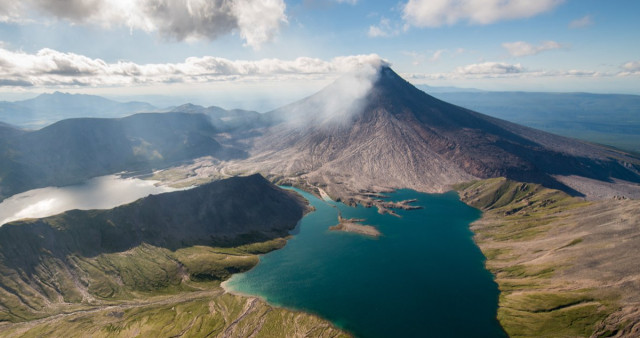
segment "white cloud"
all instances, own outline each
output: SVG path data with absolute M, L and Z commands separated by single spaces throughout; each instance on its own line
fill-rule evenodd
M 34 54 L 0 48 L 0 86 L 25 87 L 31 86 L 42 87 L 76 87 L 91 86 L 96 87 L 123 86 L 166 83 L 201 83 L 219 81 L 237 81 L 301 79 L 325 78 L 338 73 L 352 72 L 366 66 L 378 67 L 389 64 L 376 54 L 338 57 L 328 61 L 315 58 L 303 57 L 292 60 L 266 59 L 253 61 L 233 60 L 209 56 L 188 58 L 182 63 L 148 64 L 137 64 L 132 62 L 122 61 L 111 63 L 72 53 L 65 53 L 50 49 L 43 49 Z
M 0 5 L 0 21 L 20 22 L 34 20 L 40 15 L 50 16 L 76 24 L 96 25 L 108 28 L 123 26 L 148 32 L 159 32 L 162 36 L 178 40 L 213 39 L 237 31 L 247 45 L 257 49 L 262 44 L 271 40 L 287 20 L 285 12 L 286 6 L 284 0 L 56 0 L 35 0 L 9 1 L 1 0 Z
M 583 17 L 575 20 L 574 20 L 569 23 L 569 27 L 574 29 L 587 27 L 592 25 L 593 24 L 593 20 L 591 15 L 587 15 Z
M 512 64 L 496 62 L 483 62 L 485 63 L 472 64 L 456 68 L 455 73 L 466 75 L 488 75 L 505 74 L 509 74 L 522 73 L 524 69 L 521 64 Z
M 372 25 L 369 27 L 368 36 L 373 38 L 380 37 L 387 37 L 396 36 L 400 34 L 401 30 L 397 25 L 394 26 L 389 19 L 381 18 L 381 19 L 378 25 Z
M 416 73 L 402 74 L 405 78 L 419 82 L 423 81 L 444 80 L 459 80 L 482 79 L 511 78 L 525 79 L 550 77 L 561 78 L 567 78 L 590 77 L 594 78 L 611 77 L 625 75 L 640 75 L 640 62 L 638 62 L 638 73 L 624 72 L 601 72 L 589 70 L 530 70 L 519 64 L 513 64 L 498 62 L 485 62 L 457 67 L 454 71 L 446 73 Z
M 357 4 L 358 0 L 334 0 L 335 2 L 340 3 L 344 3 L 348 4 L 353 5 Z
M 502 45 L 509 53 L 512 56 L 518 57 L 523 56 L 534 55 L 539 53 L 545 51 L 562 48 L 562 46 L 560 43 L 553 41 L 545 41 L 538 45 L 533 45 L 523 41 L 504 43 Z
M 408 24 L 419 27 L 437 27 L 445 25 L 452 25 L 462 21 L 474 24 L 490 24 L 498 21 L 531 17 L 551 10 L 564 1 L 562 0 L 448 0 L 409 0 L 405 5 L 403 9 L 403 16 Z
M 623 71 L 619 74 L 623 76 L 632 75 L 640 75 L 640 61 L 633 61 L 625 63 L 620 67 Z
M 237 20 L 241 37 L 245 40 L 247 45 L 256 48 L 265 42 L 270 41 L 278 30 L 281 23 L 286 22 L 285 9 L 285 4 L 283 0 L 247 0 L 245 1 L 237 1 L 233 2 L 233 12 Z

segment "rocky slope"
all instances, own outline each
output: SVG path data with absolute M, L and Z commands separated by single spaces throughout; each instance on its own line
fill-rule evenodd
M 108 210 L 71 211 L 51 217 L 13 222 L 0 227 L 0 320 L 19 321 L 45 316 L 63 308 L 71 308 L 95 300 L 118 298 L 128 298 L 132 291 L 145 291 L 152 292 L 168 288 L 183 288 L 182 282 L 192 279 L 219 280 L 226 278 L 233 272 L 246 270 L 257 263 L 256 257 L 230 257 L 205 254 L 208 249 L 188 249 L 198 245 L 213 245 L 235 246 L 283 237 L 296 225 L 307 209 L 306 201 L 295 193 L 279 189 L 258 175 L 215 182 L 189 190 L 148 196 L 133 203 Z M 276 241 L 276 247 L 284 244 Z M 262 252 L 255 248 L 250 252 Z

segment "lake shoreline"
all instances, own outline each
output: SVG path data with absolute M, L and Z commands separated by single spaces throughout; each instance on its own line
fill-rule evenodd
M 640 200 L 587 201 L 536 184 L 517 182 L 500 178 L 470 182 L 456 187 L 462 200 L 469 205 L 483 211 L 483 216 L 471 224 L 474 240 L 486 258 L 485 266 L 491 272 L 501 291 L 497 318 L 508 335 L 519 336 L 635 336 L 640 328 L 640 298 L 635 290 L 640 290 L 640 261 L 637 254 L 637 239 L 640 234 Z M 613 265 L 610 257 L 620 257 Z M 616 245 L 610 244 L 613 237 Z
M 423 209 L 404 211 L 400 217 L 388 214 L 379 214 L 375 208 L 351 207 L 342 203 L 338 207 L 316 196 L 295 188 L 317 209 L 301 220 L 300 233 L 295 235 L 284 248 L 262 256 L 258 264 L 239 278 L 236 274 L 221 284 L 226 292 L 247 297 L 257 297 L 275 306 L 316 315 L 328 320 L 338 327 L 359 336 L 382 337 L 398 333 L 397 323 L 403 322 L 402 334 L 414 335 L 421 331 L 423 326 L 406 325 L 407 321 L 419 323 L 416 316 L 423 318 L 425 313 L 438 312 L 428 317 L 438 318 L 442 306 L 450 306 L 450 292 L 466 299 L 462 304 L 473 304 L 467 309 L 460 311 L 456 305 L 448 313 L 456 313 L 455 318 L 465 318 L 475 328 L 472 332 L 484 332 L 492 336 L 500 336 L 503 332 L 496 319 L 498 291 L 492 275 L 483 267 L 483 257 L 473 241 L 468 226 L 471 220 L 479 217 L 480 213 L 461 202 L 456 194 L 425 194 L 405 189 L 393 193 L 392 200 L 413 201 L 419 197 Z M 336 218 L 343 223 L 369 221 L 386 234 L 371 242 L 371 236 L 334 236 L 330 228 Z M 430 326 L 432 332 L 467 337 L 471 332 L 464 328 L 452 329 L 446 320 L 436 320 Z M 414 267 L 411 278 L 377 278 L 373 275 L 396 276 L 406 267 L 405 263 L 400 264 L 397 260 L 405 261 L 406 257 L 414 257 L 419 264 Z M 467 252 L 472 256 L 465 258 L 466 254 L 435 261 L 426 257 L 441 256 L 440 250 L 449 251 L 460 244 L 462 252 Z M 466 278 L 457 278 L 449 272 L 442 274 L 431 269 L 432 263 L 447 270 L 460 264 L 465 267 L 455 268 Z M 436 290 L 451 283 L 457 284 L 443 292 L 413 293 L 414 288 Z M 393 295 L 383 290 L 402 288 L 413 295 L 409 298 Z M 452 214 L 462 218 L 448 226 L 440 225 L 441 219 L 447 223 Z M 392 315 L 388 310 L 392 308 L 405 309 Z M 428 221 L 434 212 L 440 221 Z M 375 311 L 363 311 L 362 304 L 370 304 L 367 308 Z M 424 304 L 432 304 L 432 310 L 424 310 Z M 425 231 L 437 231 L 434 235 L 420 234 Z M 367 291 L 354 291 L 354 287 L 360 290 L 366 285 Z M 437 249 L 438 254 L 425 254 Z M 471 275 L 467 266 L 473 266 Z M 447 282 L 438 277 L 444 275 Z M 314 275 L 323 276 L 315 280 Z

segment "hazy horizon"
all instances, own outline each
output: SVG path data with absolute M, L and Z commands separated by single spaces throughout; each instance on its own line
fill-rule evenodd
M 162 109 L 187 104 L 192 104 L 206 107 L 217 106 L 226 109 L 242 109 L 266 112 L 280 107 L 314 94 L 334 80 L 330 80 L 317 84 L 308 84 L 304 86 L 293 86 L 290 90 L 282 91 L 281 87 L 274 89 L 261 89 L 256 92 L 247 91 L 230 93 L 226 91 L 214 91 L 198 93 L 167 94 L 153 93 L 129 94 L 117 93 L 112 90 L 78 90 L 67 88 L 55 88 L 35 92 L 4 93 L 0 92 L 0 101 L 14 102 L 32 99 L 43 94 L 51 94 L 58 92 L 69 94 L 79 94 L 100 96 L 115 101 L 123 103 L 133 101 L 145 102 Z M 523 90 L 511 88 L 498 88 L 462 87 L 451 85 L 413 84 L 430 95 L 429 91 L 421 86 L 427 86 L 435 89 L 444 88 L 452 92 L 480 91 L 489 92 L 514 92 L 537 93 L 578 93 L 612 95 L 633 95 L 640 96 L 640 90 L 636 92 L 619 92 L 603 90 L 599 91 L 561 90 L 552 90 L 542 87 L 537 90 Z M 441 93 L 439 90 L 433 93 Z

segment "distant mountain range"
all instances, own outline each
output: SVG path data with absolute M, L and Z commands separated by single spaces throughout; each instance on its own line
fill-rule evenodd
M 417 85 L 416 87 L 439 99 L 495 117 L 527 126 L 561 135 L 612 146 L 625 150 L 640 153 L 640 95 L 572 93 L 516 92 L 504 92 L 486 91 L 472 88 L 444 87 Z M 135 101 L 123 103 L 93 95 L 73 94 L 56 92 L 51 94 L 43 94 L 31 99 L 12 102 L 0 101 L 0 121 L 20 128 L 38 129 L 64 119 L 86 117 L 118 118 L 141 112 L 165 111 L 176 112 L 202 113 L 210 117 L 214 126 L 220 130 L 230 131 L 246 127 L 256 127 L 260 116 L 257 112 L 238 109 L 226 110 L 217 106 L 206 107 L 190 104 L 169 108 L 158 108 L 148 103 Z
M 21 101 L 10 102 L 0 101 L 0 121 L 23 128 L 38 129 L 64 119 L 86 117 L 112 118 L 128 116 L 134 113 L 154 111 L 158 109 L 148 103 L 140 102 L 131 102 L 121 103 L 98 96 L 81 94 L 72 94 L 55 92 L 50 94 L 42 94 L 34 98 Z
M 223 145 L 215 139 L 219 131 L 210 123 L 210 119 L 202 114 L 176 113 L 143 113 L 119 119 L 80 118 L 63 120 L 36 131 L 23 131 L 4 125 L 0 125 L 0 146 L 0 199 L 30 189 L 52 185 L 58 186 L 79 183 L 91 177 L 126 171 L 160 168 L 183 161 L 203 156 L 214 156 L 220 159 L 230 159 L 245 156 L 245 152 L 232 146 Z
M 205 107 L 191 104 L 185 104 L 169 110 L 170 112 L 187 113 L 197 113 L 207 115 L 210 119 L 211 124 L 220 131 L 234 131 L 240 129 L 249 129 L 257 127 L 260 125 L 261 113 L 239 109 L 226 110 L 216 106 Z

